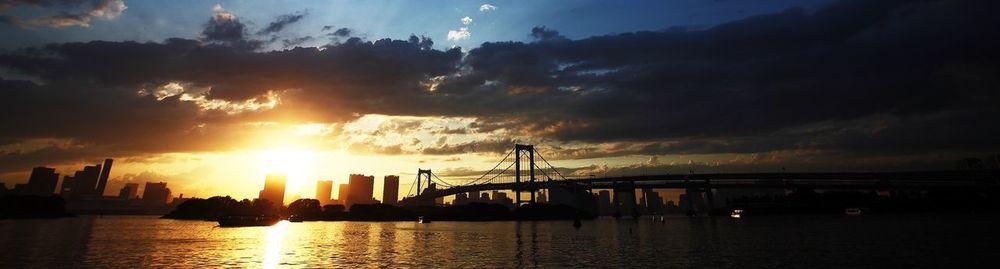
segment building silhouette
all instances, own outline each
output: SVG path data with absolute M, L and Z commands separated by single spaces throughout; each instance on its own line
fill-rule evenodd
M 317 181 L 316 190 L 316 198 L 320 203 L 322 205 L 330 204 L 332 195 L 333 181 L 325 180 L 327 181 L 321 180 Z
M 662 197 L 659 196 L 659 193 L 650 188 L 642 188 L 642 198 L 641 205 L 644 209 L 646 213 L 663 213 L 663 206 L 664 206 Z
M 143 204 L 150 207 L 157 207 L 166 205 L 171 197 L 171 192 L 169 188 L 167 188 L 167 182 L 161 182 L 155 183 L 151 182 L 147 182 L 144 188 L 142 200 Z
M 60 192 L 64 197 L 71 199 L 80 198 L 84 196 L 88 196 L 96 193 L 95 189 L 99 177 L 100 169 L 100 165 L 93 166 L 85 166 L 83 170 L 76 171 L 72 177 L 64 178 L 62 189 Z
M 103 168 L 99 177 L 98 183 L 95 192 L 96 196 L 102 196 L 105 194 L 105 190 L 111 169 L 113 163 L 113 159 L 107 158 L 103 164 Z
M 28 183 L 15 185 L 14 190 L 17 193 L 22 194 L 42 196 L 49 196 L 53 195 L 56 186 L 58 182 L 59 173 L 55 173 L 55 169 L 46 167 L 34 167 L 30 175 Z
M 85 166 L 83 170 L 75 172 L 73 176 L 65 176 L 59 193 L 64 197 L 69 199 L 90 198 L 99 198 L 104 194 L 113 159 L 106 159 L 102 170 L 102 165 Z
M 452 203 L 454 205 L 464 205 L 470 203 L 468 193 L 457 193 L 459 194 L 455 194 L 455 197 Z
M 119 195 L 118 197 L 122 199 L 133 199 L 137 197 L 138 191 L 138 187 L 139 187 L 138 183 L 126 183 L 124 187 L 119 191 Z
M 613 215 L 614 211 L 612 207 L 610 191 L 606 190 L 599 191 L 597 196 L 598 202 L 598 213 L 601 215 Z
M 360 174 L 351 174 L 349 177 L 349 185 L 347 199 L 345 202 L 345 207 L 349 209 L 353 204 L 372 204 L 374 201 L 373 197 L 374 183 L 374 176 L 367 176 Z
M 265 179 L 265 184 L 263 190 L 260 191 L 258 199 L 271 201 L 277 207 L 283 206 L 283 202 L 286 184 L 286 176 L 282 174 L 268 174 Z
M 383 197 L 382 202 L 385 204 L 396 205 L 398 201 L 399 183 L 399 176 L 393 175 L 388 175 L 384 177 L 383 192 Z
M 347 199 L 350 187 L 350 185 L 348 184 L 340 184 L 338 190 L 338 203 L 341 204 L 345 204 Z

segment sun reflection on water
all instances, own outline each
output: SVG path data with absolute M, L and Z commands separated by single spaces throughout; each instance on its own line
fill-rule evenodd
M 263 259 L 263 268 L 277 268 L 280 263 L 281 252 L 283 243 L 287 228 L 288 222 L 287 220 L 283 220 L 272 226 L 267 228 L 265 253 Z

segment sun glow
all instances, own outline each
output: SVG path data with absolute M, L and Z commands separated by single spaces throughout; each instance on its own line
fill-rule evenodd
M 316 154 L 313 150 L 297 148 L 277 148 L 273 149 L 263 150 L 257 152 L 257 168 L 261 180 L 267 174 L 282 174 L 286 175 L 286 201 L 289 200 L 291 194 L 303 187 L 310 179 L 315 180 L 316 176 L 316 169 L 315 164 Z

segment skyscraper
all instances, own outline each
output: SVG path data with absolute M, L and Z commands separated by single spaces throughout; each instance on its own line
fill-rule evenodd
M 367 176 L 359 174 L 351 174 L 349 177 L 349 192 L 347 196 L 347 200 L 345 203 L 345 207 L 349 209 L 354 204 L 373 204 L 374 176 Z
M 614 213 L 614 211 L 612 207 L 610 191 L 606 190 L 602 190 L 598 192 L 598 213 L 601 215 L 610 215 Z
M 77 198 L 85 196 L 90 196 L 96 194 L 96 186 L 100 175 L 101 165 L 96 165 L 94 166 L 85 166 L 84 170 L 75 172 L 72 178 L 72 185 L 70 185 L 68 189 L 65 181 L 63 185 L 64 190 L 63 191 L 64 195 L 70 198 Z
M 320 203 L 321 205 L 325 205 L 330 203 L 332 193 L 333 181 L 328 181 L 330 180 L 325 181 L 321 180 L 322 181 L 317 181 L 316 190 L 316 198 Z
M 138 189 L 138 184 L 136 183 L 126 183 L 124 187 L 120 190 L 119 194 L 119 198 L 126 199 L 133 199 L 136 197 Z
M 169 188 L 167 188 L 167 183 L 163 182 L 155 183 L 151 182 L 147 182 L 145 185 L 142 200 L 144 205 L 151 206 L 163 206 L 167 204 L 171 196 L 171 192 Z
M 37 167 L 33 168 L 27 184 L 27 190 L 29 194 L 41 196 L 52 196 L 58 181 L 59 174 L 55 173 L 55 169 L 46 167 Z
M 283 204 L 284 195 L 285 191 L 286 179 L 285 175 L 281 174 L 268 174 L 265 180 L 265 184 L 263 189 L 260 193 L 258 198 L 263 200 L 267 200 L 274 204 L 275 206 L 280 208 Z
M 340 204 L 345 204 L 345 208 L 348 195 L 350 189 L 350 185 L 348 184 L 340 184 L 339 186 L 338 199 Z
M 383 196 L 382 203 L 387 204 L 393 205 L 397 204 L 398 200 L 399 182 L 399 176 L 393 175 L 388 175 L 384 177 Z
M 103 164 L 103 168 L 100 174 L 95 193 L 98 196 L 104 196 L 105 190 L 109 176 L 110 171 L 112 166 L 113 160 L 109 158 L 105 160 Z

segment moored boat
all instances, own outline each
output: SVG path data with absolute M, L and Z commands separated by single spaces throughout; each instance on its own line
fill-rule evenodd
M 863 210 L 859 208 L 846 208 L 845 211 L 845 215 L 850 216 L 860 216 L 863 214 Z
M 730 215 L 732 219 L 733 218 L 737 219 L 741 218 L 743 211 L 742 209 L 734 209 L 731 213 Z

